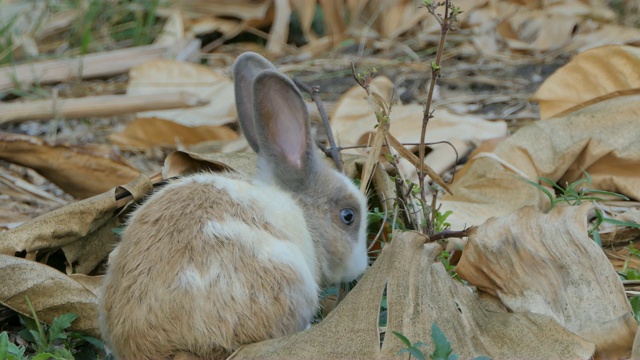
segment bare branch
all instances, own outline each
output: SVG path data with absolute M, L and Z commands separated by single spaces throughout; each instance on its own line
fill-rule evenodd
M 319 87 L 315 86 L 311 88 L 307 85 L 295 77 L 293 80 L 297 87 L 302 90 L 308 93 L 311 97 L 315 103 L 317 107 L 324 126 L 326 131 L 330 147 L 330 155 L 334 161 L 338 170 L 338 171 L 342 171 L 342 162 L 340 156 L 339 150 L 336 145 L 331 128 L 328 117 L 324 108 L 324 106 L 319 96 Z

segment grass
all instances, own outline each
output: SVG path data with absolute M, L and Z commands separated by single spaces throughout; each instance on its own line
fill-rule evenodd
M 123 0 L 115 1 L 93 0 L 78 0 L 48 1 L 39 7 L 35 5 L 43 0 L 30 0 L 35 13 L 42 10 L 42 14 L 61 14 L 71 12 L 76 13 L 75 18 L 67 28 L 53 34 L 48 34 L 41 31 L 45 25 L 42 16 L 35 20 L 27 33 L 22 33 L 15 27 L 22 15 L 17 15 L 0 24 L 0 64 L 9 64 L 52 57 L 64 57 L 81 55 L 105 50 L 150 44 L 161 31 L 163 23 L 158 17 L 158 9 L 167 1 L 161 0 Z M 17 36 L 26 36 L 37 44 L 41 53 L 35 58 L 28 56 L 25 51 L 16 52 L 22 45 L 16 42 Z M 52 48 L 43 47 L 43 45 L 53 43 L 58 45 Z
M 538 177 L 539 180 L 550 185 L 556 190 L 557 194 L 553 194 L 545 187 L 537 183 L 527 179 L 521 180 L 535 187 L 544 193 L 550 199 L 550 210 L 560 203 L 565 203 L 572 206 L 579 205 L 584 202 L 588 201 L 593 202 L 601 202 L 609 200 L 605 197 L 610 197 L 628 201 L 630 199 L 624 195 L 608 191 L 599 190 L 591 188 L 592 182 L 592 178 L 587 172 L 583 170 L 585 177 L 565 186 L 564 188 L 559 185 L 552 180 L 544 177 Z M 627 227 L 640 228 L 640 224 L 632 222 L 621 221 L 614 219 L 605 217 L 600 209 L 595 209 L 596 220 L 589 234 L 601 247 L 602 245 L 599 232 L 599 226 L 603 223 L 608 223 L 619 226 Z

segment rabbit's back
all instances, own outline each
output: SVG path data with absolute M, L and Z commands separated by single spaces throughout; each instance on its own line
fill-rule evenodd
M 289 195 L 272 186 L 258 186 L 238 178 L 211 174 L 199 174 L 171 183 L 154 195 L 134 212 L 120 244 L 111 256 L 100 305 L 101 331 L 116 356 L 127 358 L 158 358 L 180 351 L 190 352 L 202 357 L 223 356 L 240 345 L 286 335 L 302 329 L 308 324 L 317 306 L 317 285 L 318 277 L 314 247 L 301 209 Z

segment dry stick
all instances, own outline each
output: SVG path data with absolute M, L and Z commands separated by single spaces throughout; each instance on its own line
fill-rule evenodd
M 423 117 L 419 151 L 419 185 L 421 189 L 421 198 L 425 204 L 426 202 L 426 190 L 424 184 L 425 175 L 424 170 L 425 144 L 426 129 L 430 118 L 432 116 L 430 108 L 437 79 L 440 75 L 440 63 L 442 56 L 447 33 L 450 25 L 449 20 L 450 4 L 450 0 L 445 0 L 445 13 L 443 21 L 435 14 L 435 8 L 428 7 L 429 12 L 440 22 L 441 28 L 441 35 L 436 56 L 435 64 L 431 65 L 432 73 L 424 114 Z M 433 226 L 429 217 L 427 217 L 427 227 L 429 230 Z
M 0 67 L 0 91 L 7 91 L 19 85 L 30 85 L 34 83 L 43 84 L 63 81 L 74 78 L 86 78 L 115 75 L 127 72 L 132 67 L 150 60 L 168 57 L 172 50 L 178 50 L 186 44 L 180 43 L 174 47 L 170 47 L 153 45 L 136 47 L 86 55 L 70 59 L 54 60 L 48 60 L 18 65 L 8 65 Z
M 468 227 L 461 231 L 451 231 L 447 230 L 440 232 L 440 233 L 429 236 L 426 242 L 434 242 L 442 239 L 451 238 L 461 238 L 468 237 L 471 229 L 473 229 L 473 227 Z
M 21 121 L 50 119 L 60 116 L 66 118 L 77 118 L 93 116 L 107 116 L 155 110 L 162 110 L 180 108 L 186 108 L 206 105 L 208 101 L 199 99 L 196 95 L 186 92 L 176 92 L 172 93 L 147 95 L 110 95 L 78 98 L 46 100 L 6 103 L 0 103 L 0 124 Z
M 330 147 L 331 156 L 336 164 L 338 171 L 342 171 L 342 164 L 340 156 L 339 150 L 336 145 L 328 118 L 322 102 L 319 96 L 319 86 L 314 86 L 311 88 L 295 77 L 293 80 L 297 87 L 302 90 L 306 92 L 311 96 L 317 107 L 326 132 L 327 134 Z

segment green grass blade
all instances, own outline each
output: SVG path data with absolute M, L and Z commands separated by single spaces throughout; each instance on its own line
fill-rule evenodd
M 597 232 L 599 231 L 594 229 L 592 232 L 593 239 L 602 249 L 602 243 L 599 232 Z
M 640 224 L 634 222 L 622 221 L 610 218 L 603 218 L 602 221 L 608 223 L 624 227 L 639 228 L 640 228 Z
M 551 204 L 552 209 L 555 205 L 554 201 L 554 197 L 546 188 L 539 184 L 530 180 L 522 178 L 521 180 L 535 187 L 539 190 L 543 192 L 550 200 Z
M 572 191 L 577 191 L 576 188 L 577 187 L 583 183 L 588 183 L 588 180 L 584 178 L 582 178 L 574 182 L 567 186 L 567 190 L 572 189 L 574 190 Z
M 601 190 L 591 189 L 589 189 L 587 193 L 590 194 L 597 194 L 613 196 L 621 199 L 627 201 L 628 201 L 631 199 L 626 196 L 625 195 L 613 192 Z

